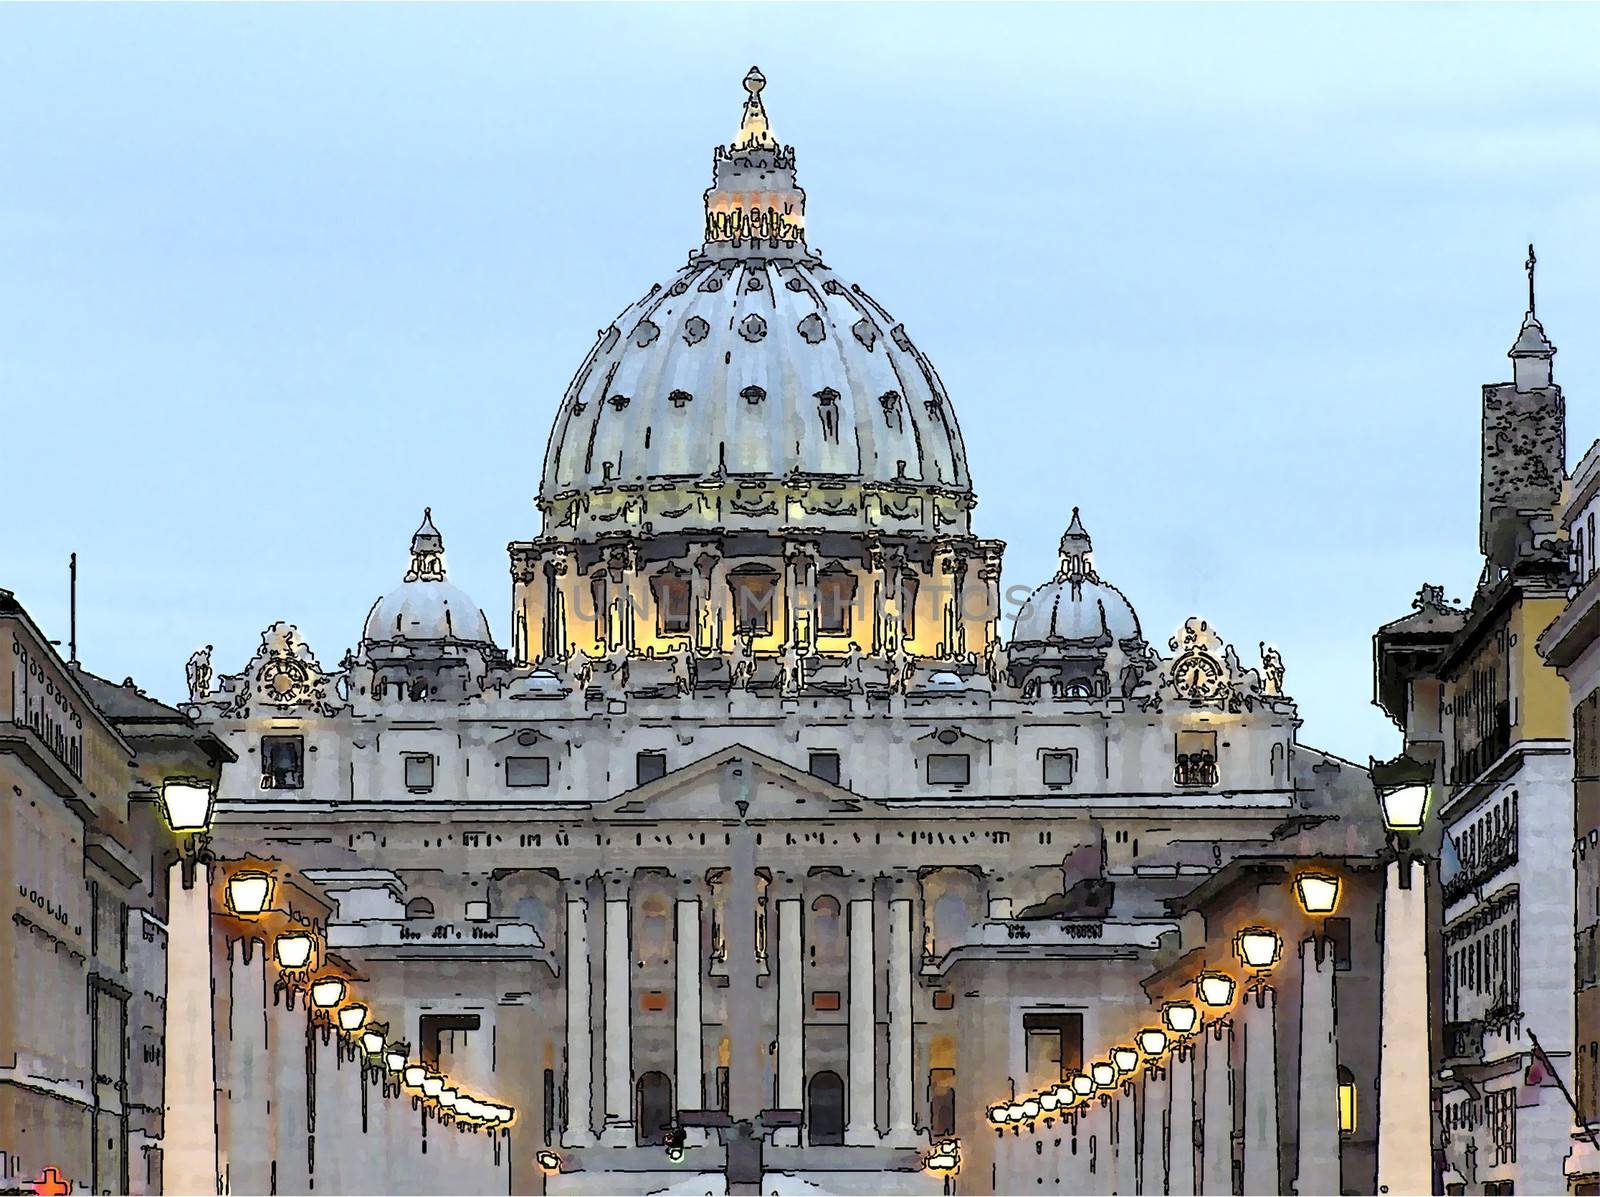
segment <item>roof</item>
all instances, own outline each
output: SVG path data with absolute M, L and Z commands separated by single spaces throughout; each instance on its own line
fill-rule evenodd
M 193 742 L 215 763 L 234 762 L 238 756 L 225 742 L 177 709 L 153 698 L 137 686 L 131 677 L 118 684 L 88 672 L 79 663 L 69 667 L 96 708 L 124 735 L 134 742 L 158 739 L 178 739 Z

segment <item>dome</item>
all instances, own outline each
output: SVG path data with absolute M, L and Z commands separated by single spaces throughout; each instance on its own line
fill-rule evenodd
M 591 512 L 590 496 L 630 492 L 640 495 L 644 522 L 755 527 L 738 508 L 711 511 L 694 492 L 695 486 L 758 489 L 764 484 L 842 489 L 861 485 L 893 494 L 884 506 L 905 509 L 907 493 L 934 492 L 947 500 L 935 517 L 931 506 L 919 514 L 928 528 L 964 532 L 971 493 L 966 457 L 952 405 L 933 366 L 890 313 L 864 290 L 827 267 L 804 243 L 804 196 L 794 181 L 793 152 L 773 141 L 759 96 L 764 80 L 752 69 L 741 136 L 716 152 L 714 184 L 706 194 L 706 241 L 684 267 L 652 287 L 603 331 L 565 393 L 547 451 L 539 498 L 549 524 L 561 525 L 561 508 Z M 837 493 L 818 510 L 837 515 L 850 505 L 854 527 L 873 526 L 863 501 Z M 762 515 L 772 496 L 743 495 L 747 517 Z M 778 501 L 769 514 L 794 522 L 795 514 Z
M 431 521 L 431 509 L 425 509 L 424 522 L 412 539 L 412 565 L 401 584 L 373 604 L 364 626 L 363 639 L 365 643 L 385 643 L 397 641 L 439 641 L 491 645 L 494 641 L 482 609 L 464 592 L 445 579 L 442 538 Z
M 1060 545 L 1061 565 L 1054 579 L 1033 591 L 1015 619 L 1011 643 L 1013 648 L 1041 645 L 1109 645 L 1143 639 L 1135 610 L 1120 590 L 1098 577 L 1092 562 L 1092 542 L 1081 521 L 1078 508 L 1073 509 L 1071 523 Z

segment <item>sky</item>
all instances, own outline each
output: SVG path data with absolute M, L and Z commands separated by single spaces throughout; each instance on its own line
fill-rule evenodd
M 67 554 L 79 553 L 79 655 L 91 671 L 181 699 L 189 652 L 212 643 L 219 672 L 241 669 L 273 620 L 295 622 L 326 666 L 357 642 L 370 604 L 399 581 L 425 504 L 444 534 L 451 579 L 481 602 L 502 645 L 510 641 L 507 542 L 539 533 L 535 496 L 555 405 L 599 329 L 678 266 L 697 242 L 713 146 L 736 132 L 745 70 L 759 63 L 774 133 L 796 147 L 811 246 L 892 312 L 939 368 L 959 418 L 977 491 L 976 532 L 1006 540 L 1004 586 L 1045 581 L 1073 505 L 1093 535 L 1099 572 L 1128 595 L 1158 647 L 1191 615 L 1203 615 L 1251 661 L 1262 639 L 1280 648 L 1308 742 L 1358 761 L 1398 750 L 1398 732 L 1371 703 L 1371 634 L 1431 581 L 1464 600 L 1476 581 L 1480 386 L 1502 380 L 1526 301 L 1525 246 L 1538 243 L 1538 303 L 1567 398 L 1570 464 L 1600 433 L 1600 78 L 1592 69 L 1600 9 L 1584 6 L 717 6 L 0 6 L 0 577 L 52 637 L 68 637 Z

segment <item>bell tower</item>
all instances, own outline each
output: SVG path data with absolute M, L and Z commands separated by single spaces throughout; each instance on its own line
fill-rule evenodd
M 1555 511 L 1560 498 L 1565 468 L 1565 410 L 1563 392 L 1553 381 L 1553 357 L 1556 352 L 1536 316 L 1534 281 L 1535 255 L 1531 244 L 1525 266 L 1528 276 L 1528 308 L 1518 336 L 1508 355 L 1513 361 L 1513 382 L 1484 385 L 1482 392 L 1482 462 L 1480 516 L 1480 548 L 1489 565 L 1497 572 L 1508 569 L 1558 532 Z

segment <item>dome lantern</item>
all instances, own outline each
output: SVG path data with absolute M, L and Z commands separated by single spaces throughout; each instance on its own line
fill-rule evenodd
M 772 134 L 761 94 L 767 82 L 758 68 L 752 65 L 743 82 L 746 93 L 740 130 L 732 143 L 715 148 L 713 185 L 705 192 L 705 256 L 718 260 L 751 256 L 801 258 L 810 256 L 804 242 L 804 194 L 796 182 L 794 148 L 782 146 Z

